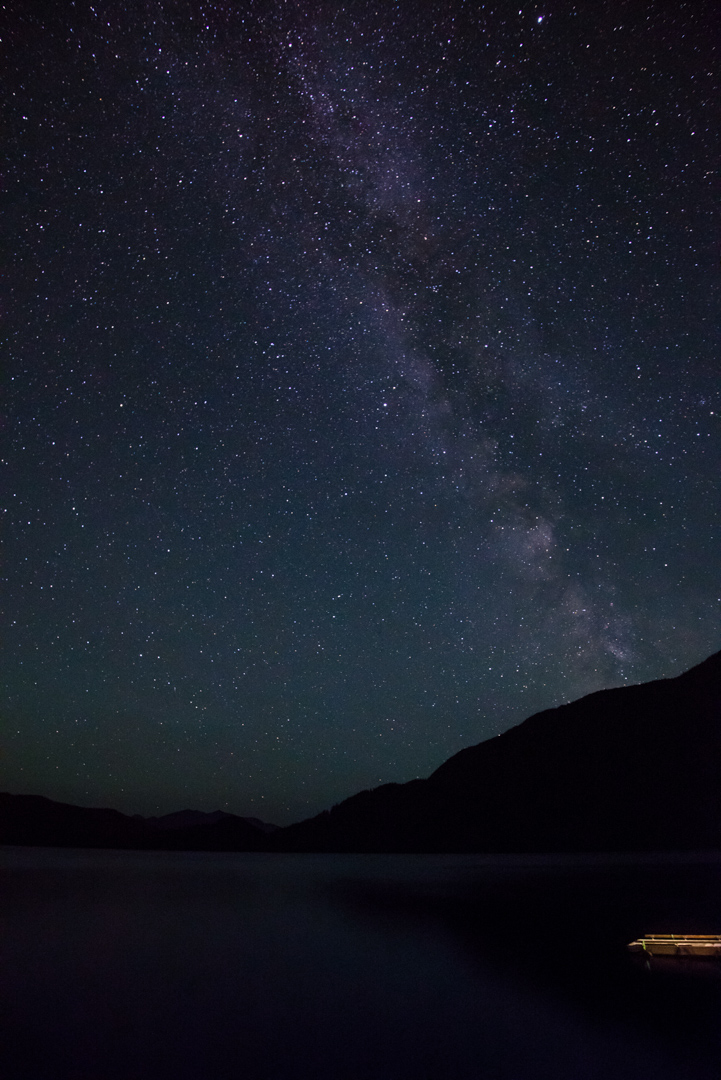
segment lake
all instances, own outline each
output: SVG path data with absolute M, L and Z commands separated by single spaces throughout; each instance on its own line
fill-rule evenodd
M 18 848 L 0 848 L 0 1071 L 5 1080 L 283 1080 L 308 1077 L 317 1080 L 477 1080 L 703 1080 L 721 1074 L 721 966 L 713 961 L 655 960 L 650 967 L 626 951 L 626 942 L 645 932 L 721 932 L 721 858 L 714 856 L 522 856 L 310 855 L 154 853 Z

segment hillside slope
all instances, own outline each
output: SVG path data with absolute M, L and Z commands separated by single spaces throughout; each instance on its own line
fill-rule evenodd
M 597 692 L 572 703 L 536 714 L 503 734 L 457 753 L 426 779 L 402 785 L 391 784 L 356 795 L 323 814 L 280 831 L 273 839 L 286 850 L 487 852 L 703 849 L 721 846 L 721 652 L 676 678 Z

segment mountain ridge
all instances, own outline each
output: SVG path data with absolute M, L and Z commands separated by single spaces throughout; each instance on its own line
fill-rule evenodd
M 497 852 L 638 850 L 686 850 L 721 847 L 721 651 L 675 677 L 599 691 L 534 715 L 497 736 L 457 752 L 426 778 L 361 791 L 315 817 L 281 828 L 223 812 L 180 811 L 156 819 L 131 818 L 116 811 L 75 807 L 34 796 L 0 795 L 0 843 L 183 850 L 362 852 Z
M 717 653 L 677 677 L 599 691 L 567 704 L 539 712 L 498 736 L 457 752 L 424 780 L 358 793 L 326 813 L 283 830 L 286 839 L 303 849 L 348 850 L 469 851 L 615 850 L 717 847 L 721 844 L 721 653 Z

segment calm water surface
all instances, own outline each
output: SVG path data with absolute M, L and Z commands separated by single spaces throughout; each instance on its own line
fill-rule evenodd
M 721 932 L 721 860 L 710 857 L 547 857 L 279 855 L 78 851 L 5 847 L 0 850 L 0 1073 L 8 1080 L 257 1080 L 395 1080 L 399 1078 L 511 1080 L 609 1080 L 697 1080 L 721 1076 L 721 978 L 714 962 L 636 963 L 624 946 L 643 931 Z

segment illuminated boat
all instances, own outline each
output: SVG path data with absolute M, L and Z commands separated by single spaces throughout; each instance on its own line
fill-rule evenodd
M 687 956 L 699 958 L 721 959 L 721 935 L 669 934 L 648 934 L 628 944 L 629 950 L 636 953 L 644 953 L 656 956 Z

